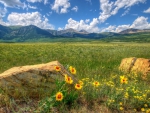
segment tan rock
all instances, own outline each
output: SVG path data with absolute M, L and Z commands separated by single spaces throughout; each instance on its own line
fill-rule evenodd
M 54 83 L 56 79 L 60 80 L 64 80 L 64 74 L 67 74 L 72 77 L 73 80 L 76 81 L 75 77 L 71 74 L 57 61 L 53 61 L 45 64 L 31 65 L 26 66 L 14 67 L 0 74 L 0 87 L 6 92 L 10 95 L 15 97 L 19 97 L 26 96 L 26 95 L 34 97 L 38 97 L 50 92 L 51 90 L 55 88 L 55 84 Z M 61 70 L 57 72 L 54 67 L 56 66 L 58 66 L 62 69 Z M 40 94 L 41 93 L 43 94 Z
M 125 72 L 129 72 L 140 73 L 144 75 L 146 75 L 150 74 L 150 59 L 140 58 L 130 57 L 132 58 L 126 58 L 122 59 L 121 63 L 119 67 L 119 69 Z

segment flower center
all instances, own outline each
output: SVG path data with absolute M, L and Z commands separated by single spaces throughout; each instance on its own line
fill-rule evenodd
M 59 69 L 59 67 L 56 67 L 56 69 Z
M 72 72 L 74 72 L 74 69 L 72 69 Z
M 61 94 L 60 94 L 57 96 L 59 100 L 60 98 L 61 100 Z

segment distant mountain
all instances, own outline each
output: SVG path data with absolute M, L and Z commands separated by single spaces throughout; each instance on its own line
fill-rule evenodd
M 79 32 L 82 33 L 87 34 L 89 33 L 85 30 L 80 30 Z
M 36 41 L 45 39 L 48 40 L 52 39 L 67 38 L 78 38 L 95 39 L 102 39 L 106 38 L 111 39 L 113 38 L 118 40 L 118 37 L 124 37 L 129 36 L 133 34 L 140 33 L 148 33 L 147 35 L 148 37 L 150 33 L 150 29 L 138 30 L 140 29 L 127 29 L 118 33 L 111 32 L 95 33 L 90 33 L 84 30 L 82 30 L 78 31 L 71 28 L 63 30 L 58 30 L 60 31 L 48 29 L 42 29 L 38 27 L 33 25 L 25 26 L 6 26 L 0 25 L 0 41 L 11 41 L 16 42 L 33 41 L 33 42 Z M 135 38 L 135 36 L 137 37 L 139 35 L 134 35 Z M 145 39 L 146 41 L 146 36 Z
M 33 25 L 28 25 L 30 26 L 24 26 L 18 29 L 18 32 L 17 30 L 16 35 L 23 37 L 29 37 L 33 38 L 44 37 L 52 37 L 53 35 L 47 31 L 43 29 L 41 29 Z
M 143 29 L 143 30 L 131 28 L 129 29 L 124 30 L 118 33 L 123 34 L 130 34 L 135 33 L 146 32 L 150 32 L 150 29 Z
M 53 37 L 53 35 L 47 31 L 43 29 L 41 29 L 33 25 L 25 26 L 8 26 L 8 27 L 0 25 L 0 39 L 5 40 L 12 40 L 17 39 L 19 41 L 24 41 L 28 39 L 32 39 L 45 38 Z
M 76 34 L 87 34 L 89 33 L 84 30 L 78 31 L 71 28 L 68 29 L 64 30 L 58 30 L 60 31 L 54 30 L 47 30 L 47 31 L 55 36 L 59 36 L 68 37 L 73 37 L 75 33 Z
M 8 27 L 1 25 L 0 26 L 0 37 L 4 37 L 5 36 L 12 31 L 11 30 L 9 27 Z

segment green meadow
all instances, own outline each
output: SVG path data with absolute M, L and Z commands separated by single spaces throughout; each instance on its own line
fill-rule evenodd
M 69 85 L 63 82 L 62 83 L 57 81 L 56 85 L 58 86 L 54 92 L 54 95 L 59 91 L 64 94 L 63 100 L 59 101 L 55 100 L 53 96 L 47 96 L 47 97 L 34 100 L 25 98 L 24 101 L 30 104 L 23 107 L 16 107 L 20 105 L 12 98 L 8 98 L 3 91 L 0 92 L 5 97 L 2 97 L 7 99 L 2 100 L 0 106 L 4 108 L 4 107 L 15 113 L 26 111 L 30 113 L 38 112 L 45 113 L 53 112 L 64 113 L 85 113 L 89 112 L 92 113 L 96 113 L 137 112 L 143 112 L 150 113 L 150 77 L 145 80 L 141 79 L 141 75 L 132 73 L 132 74 L 120 72 L 118 68 L 123 58 L 133 57 L 142 58 L 150 58 L 150 43 L 130 43 L 120 42 L 108 43 L 93 41 L 91 42 L 70 42 L 42 43 L 0 43 L 0 73 L 1 73 L 10 68 L 16 66 L 30 65 L 37 64 L 45 63 L 53 61 L 58 61 L 65 66 L 69 65 L 75 67 L 76 71 L 76 76 L 78 80 L 82 81 L 83 84 L 81 89 L 77 90 L 74 88 L 74 84 Z M 127 83 L 121 83 L 121 76 L 123 76 L 127 79 Z M 95 81 L 99 83 L 99 86 L 94 86 Z M 66 88 L 62 88 L 60 84 L 64 84 Z M 35 106 L 30 106 L 31 104 L 35 104 Z

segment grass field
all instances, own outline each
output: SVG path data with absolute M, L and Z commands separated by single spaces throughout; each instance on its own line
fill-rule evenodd
M 71 109 L 68 109 L 68 104 L 65 103 L 65 100 L 60 103 L 62 104 L 56 104 L 55 106 L 58 112 L 91 112 L 95 113 L 104 112 L 145 112 L 150 113 L 150 91 L 149 84 L 150 86 L 149 80 L 145 81 L 140 78 L 140 75 L 132 74 L 125 74 L 119 71 L 118 68 L 122 59 L 129 57 L 135 57 L 150 58 L 150 43 L 106 43 L 96 42 L 91 42 L 64 43 L 59 42 L 57 43 L 15 43 L 11 44 L 11 43 L 7 44 L 3 43 L 0 44 L 0 73 L 12 67 L 17 66 L 37 64 L 44 63 L 57 60 L 65 66 L 67 65 L 71 65 L 75 67 L 77 71 L 76 77 L 84 83 L 82 90 L 78 91 L 78 96 L 72 101 Z M 126 84 L 120 84 L 120 76 L 125 76 L 129 82 Z M 38 107 L 31 108 L 28 106 L 26 111 L 35 111 Z M 93 84 L 96 81 L 101 84 L 97 87 L 94 87 Z M 12 106 L 8 108 L 13 109 Z M 42 100 L 38 100 L 39 103 Z M 60 107 L 61 111 L 58 110 Z

